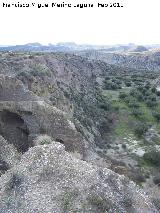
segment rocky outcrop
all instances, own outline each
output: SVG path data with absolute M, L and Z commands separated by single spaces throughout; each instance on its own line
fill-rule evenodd
M 23 156 L 19 164 L 12 169 L 1 176 L 0 183 L 0 188 L 1 192 L 0 197 L 0 212 L 27 212 L 29 213 L 34 212 L 43 213 L 51 212 L 55 213 L 72 212 L 81 212 L 92 213 L 97 212 L 101 213 L 109 212 L 116 213 L 121 212 L 126 213 L 131 212 L 140 213 L 158 213 L 143 191 L 136 187 L 134 183 L 125 178 L 124 176 L 120 176 L 111 171 L 111 170 L 99 168 L 83 161 L 77 159 L 65 151 L 65 146 L 57 142 L 52 141 L 52 143 L 48 145 L 39 145 L 29 149 Z
M 47 134 L 51 136 L 55 140 L 60 142 L 64 144 L 67 151 L 73 152 L 78 151 L 83 157 L 84 153 L 85 142 L 81 134 L 77 132 L 74 125 L 67 115 L 60 110 L 48 104 L 30 91 L 24 87 L 21 81 L 18 80 L 13 77 L 9 77 L 2 75 L 0 77 L 0 88 L 1 86 L 0 95 L 0 133 L 8 142 L 12 144 L 16 147 L 18 151 L 23 153 L 28 150 L 29 147 L 33 146 L 33 140 L 37 135 L 42 134 Z
M 103 62 L 93 61 L 87 60 L 79 56 L 75 56 L 74 54 L 50 53 L 42 54 L 44 53 L 24 53 L 4 53 L 0 61 L 1 84 L 2 89 L 0 92 L 0 99 L 6 103 L 1 103 L 1 111 L 6 110 L 19 116 L 19 120 L 23 123 L 23 130 L 17 126 L 16 130 L 24 133 L 25 130 L 26 137 L 31 138 L 31 135 L 36 134 L 47 134 L 59 141 L 64 141 L 64 138 L 73 142 L 73 138 L 77 138 L 79 142 L 82 135 L 83 135 L 87 141 L 95 145 L 95 141 L 100 140 L 103 134 L 108 127 L 108 117 L 105 111 L 101 107 L 104 101 L 99 89 L 99 79 L 101 79 L 101 88 L 104 77 L 109 72 L 116 72 L 116 68 Z M 49 121 L 52 120 L 56 121 L 53 115 L 50 117 L 51 114 L 61 114 L 61 117 L 65 117 L 64 122 L 57 122 L 58 124 Z M 60 124 L 60 123 L 68 122 L 74 131 L 69 130 L 66 131 Z M 57 128 L 65 132 L 61 134 Z M 75 134 L 69 133 L 70 137 L 66 134 L 71 131 Z M 46 125 L 52 125 L 52 127 L 43 127 Z M 43 124 L 45 120 L 49 124 Z M 7 104 L 7 99 L 11 103 Z M 66 142 L 66 144 L 70 144 L 70 142 Z M 54 111 L 52 113 L 48 111 Z

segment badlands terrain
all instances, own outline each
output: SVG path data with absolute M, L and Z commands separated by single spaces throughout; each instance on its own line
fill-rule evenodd
M 160 180 L 160 55 L 159 46 L 136 46 L 132 44 L 125 46 L 104 46 L 104 47 L 76 45 L 72 43 L 44 46 L 34 42 L 34 44 L 22 45 L 11 47 L 0 47 L 0 170 L 0 212 L 5 213 L 9 212 L 14 213 L 93 213 L 158 213 L 160 209 L 160 192 L 159 188 Z

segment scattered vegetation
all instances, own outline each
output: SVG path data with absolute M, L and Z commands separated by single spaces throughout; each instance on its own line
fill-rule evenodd
M 122 83 L 119 79 L 113 78 L 109 80 L 108 77 L 106 77 L 104 83 L 104 89 L 109 90 L 115 90 L 123 88 L 122 87 L 121 85 Z
M 114 109 L 116 114 L 116 119 L 117 121 L 115 127 L 115 133 L 119 136 L 125 137 L 125 135 L 130 133 L 134 134 L 137 138 L 142 138 L 153 124 L 158 131 L 160 128 L 159 124 L 160 118 L 160 100 L 159 95 L 160 95 L 152 81 L 154 79 L 157 77 L 157 73 L 149 73 L 143 72 L 141 73 L 124 73 L 120 75 L 119 74 L 111 76 L 105 78 L 104 83 L 105 96 L 110 99 L 110 108 Z M 116 83 L 116 85 L 121 85 L 113 89 L 110 85 L 113 83 Z M 105 106 L 102 107 L 105 108 Z
M 37 64 L 31 68 L 31 72 L 33 76 L 40 75 L 41 76 L 46 75 L 51 76 L 51 72 L 48 67 L 44 66 L 46 65 L 39 64 Z

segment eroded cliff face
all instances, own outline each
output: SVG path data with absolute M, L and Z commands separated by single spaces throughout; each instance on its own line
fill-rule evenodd
M 136 50 L 132 52 L 115 52 L 115 53 L 104 51 L 106 50 L 94 50 L 78 52 L 75 54 L 81 55 L 90 59 L 99 60 L 103 61 L 107 63 L 116 65 L 127 68 L 127 67 L 130 68 L 140 70 L 148 70 L 159 71 L 160 69 L 160 62 L 159 64 L 160 56 L 160 51 L 158 48 L 157 50 L 144 51 L 137 52 Z
M 88 213 L 95 212 L 110 212 L 114 213 L 121 212 L 156 212 L 147 195 L 138 188 L 124 176 L 120 176 L 110 170 L 106 169 L 107 165 L 107 161 L 98 155 L 96 151 L 96 144 L 103 144 L 104 132 L 109 131 L 110 126 L 114 125 L 111 111 L 107 112 L 103 109 L 104 103 L 99 91 L 101 87 L 101 83 L 107 73 L 112 73 L 116 72 L 116 67 L 108 65 L 102 62 L 90 61 L 74 55 L 57 53 L 53 54 L 22 54 L 6 53 L 1 55 L 0 72 L 0 143 L 1 147 L 0 152 L 0 211 L 5 212 L 53 212 L 57 213 L 70 212 L 84 212 Z
M 85 141 L 80 133 L 77 132 L 74 125 L 64 112 L 48 104 L 23 86 L 22 82 L 12 77 L 1 75 L 0 78 L 1 91 L 0 92 L 0 130 L 1 134 L 7 141 L 15 146 L 19 152 L 23 153 L 33 146 L 33 140 L 37 135 L 42 134 L 47 134 L 51 136 L 56 141 L 61 141 L 65 146 L 67 151 L 73 152 L 76 151 L 80 153 L 83 157 L 85 150 Z
M 103 127 L 111 126 L 112 124 L 107 125 L 107 122 L 112 121 L 112 118 L 108 119 L 109 116 L 99 107 L 104 104 L 99 91 L 100 80 L 101 82 L 107 73 L 116 71 L 115 67 L 102 62 L 89 61 L 81 57 L 70 54 L 54 53 L 56 54 L 16 54 L 12 53 L 11 55 L 6 53 L 1 59 L 0 67 L 0 71 L 5 77 L 1 78 L 1 82 L 3 83 L 2 88 L 5 84 L 9 86 L 1 91 L 1 99 L 4 100 L 9 99 L 23 102 L 23 100 L 28 101 L 36 100 L 45 102 L 49 106 L 55 107 L 66 113 L 69 117 L 73 119 L 76 128 L 78 132 L 82 133 L 86 140 L 94 142 L 96 138 L 100 138 L 103 133 Z M 6 78 L 12 78 L 12 84 L 8 79 L 8 83 Z M 25 93 L 17 91 L 24 90 L 25 88 Z M 12 90 L 12 95 L 10 94 L 10 90 Z
M 0 197 L 0 208 L 2 212 L 48 212 L 58 213 L 67 212 L 85 212 L 89 213 L 97 212 L 101 213 L 106 212 L 124 212 L 122 213 L 135 212 L 139 213 L 143 212 L 147 213 L 152 212 L 158 213 L 154 208 L 146 195 L 131 182 L 123 176 L 120 176 L 107 169 L 99 168 L 83 161 L 77 159 L 65 151 L 65 146 L 57 142 L 52 141 L 49 145 L 39 145 L 29 149 L 22 157 L 18 165 L 4 174 L 1 178 L 0 185 L 1 192 Z

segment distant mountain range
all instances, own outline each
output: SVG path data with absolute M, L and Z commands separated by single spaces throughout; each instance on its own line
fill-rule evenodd
M 79 51 L 91 49 L 99 49 L 104 48 L 103 46 L 99 46 L 85 45 L 78 45 L 74 43 L 68 42 L 66 43 L 59 43 L 54 45 L 54 44 L 43 45 L 39 43 L 30 43 L 22 45 L 8 46 L 1 46 L 0 44 L 0 51 L 6 52 L 7 51 L 17 51 L 34 52 L 55 52 L 59 51 L 62 52 Z
M 6 45 L 7 46 L 1 45 L 0 46 L 0 51 L 6 52 L 11 51 L 15 51 L 34 52 L 71 52 L 75 51 L 92 50 L 102 50 L 106 52 L 143 52 L 149 50 L 147 49 L 160 48 L 160 46 L 159 44 L 155 45 L 152 45 L 138 46 L 132 43 L 123 45 L 122 44 L 112 45 L 91 45 L 85 44 L 79 45 L 75 43 L 71 42 L 69 42 L 63 43 L 63 42 L 55 44 L 42 45 L 42 44 L 35 42 L 37 43 L 30 43 L 22 45 L 16 45 L 12 46 Z
M 75 43 L 71 42 L 63 42 L 55 44 L 42 45 L 42 44 L 36 42 L 34 43 L 30 43 L 22 45 L 8 46 L 1 46 L 0 44 L 0 52 L 53 52 L 72 53 L 89 59 L 90 60 L 98 60 L 103 61 L 109 64 L 116 65 L 123 67 L 126 67 L 134 69 L 147 70 L 160 70 L 160 46 L 159 44 L 155 45 L 146 45 L 144 46 L 140 45 L 136 45 L 132 43 L 128 44 L 106 45 L 98 45 L 93 45 L 83 44 L 79 45 Z

